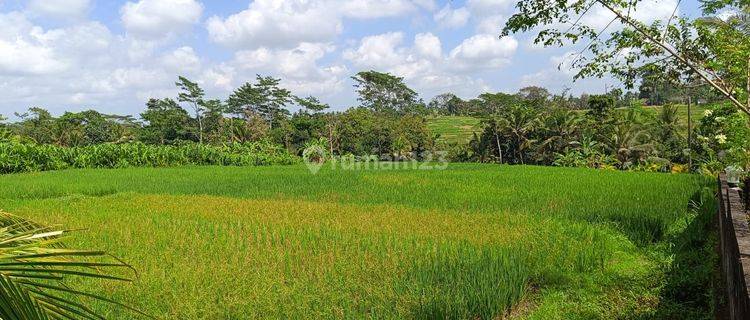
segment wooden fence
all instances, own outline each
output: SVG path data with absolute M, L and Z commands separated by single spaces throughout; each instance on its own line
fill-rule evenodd
M 729 187 L 724 175 L 720 175 L 718 179 L 719 187 L 718 199 L 719 205 L 718 215 L 719 249 L 721 257 L 721 267 L 725 294 L 723 305 L 716 318 L 724 319 L 750 319 L 750 300 L 748 296 L 748 283 L 750 283 L 750 228 L 748 224 L 748 218 L 739 189 Z

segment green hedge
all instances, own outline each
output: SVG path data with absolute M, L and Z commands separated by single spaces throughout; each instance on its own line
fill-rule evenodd
M 205 145 L 190 143 L 172 146 L 150 145 L 140 143 L 118 144 L 104 144 L 70 148 L 51 145 L 12 143 L 0 143 L 0 173 L 12 173 L 56 170 L 74 168 L 111 168 L 134 167 L 160 167 L 186 165 L 204 165 L 249 166 L 283 164 L 292 164 L 298 162 L 299 158 L 289 153 L 282 147 L 268 142 L 253 142 L 251 143 L 237 143 L 220 146 Z

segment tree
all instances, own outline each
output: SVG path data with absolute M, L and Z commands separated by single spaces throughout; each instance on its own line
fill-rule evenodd
M 255 84 L 250 83 L 246 83 L 231 94 L 227 101 L 228 108 L 231 113 L 237 114 L 243 116 L 246 120 L 251 118 L 254 114 L 258 115 L 268 123 L 269 128 L 273 128 L 274 122 L 285 107 L 292 102 L 292 95 L 290 91 L 279 87 L 280 80 L 272 77 L 265 77 L 257 75 Z
M 111 120 L 109 116 L 105 115 L 93 110 L 75 113 L 71 112 L 67 112 L 55 120 L 55 128 L 56 144 L 64 146 L 77 146 L 97 144 L 117 141 L 121 138 L 122 131 L 119 124 Z
M 750 36 L 747 32 L 747 20 L 734 18 L 722 20 L 710 17 L 722 10 L 744 13 L 748 10 L 747 0 L 702 0 L 703 13 L 711 19 L 691 19 L 671 16 L 667 21 L 655 21 L 649 25 L 636 19 L 630 14 L 641 1 L 602 0 L 581 0 L 573 1 L 521 0 L 516 5 L 519 11 L 508 20 L 501 35 L 541 28 L 534 42 L 545 45 L 562 45 L 584 41 L 588 43 L 578 55 L 574 56 L 573 66 L 579 69 L 575 78 L 611 74 L 621 79 L 630 88 L 643 72 L 655 72 L 675 82 L 698 81 L 704 82 L 732 102 L 735 107 L 750 115 Z M 603 29 L 598 30 L 582 22 L 585 15 L 596 10 L 591 10 L 596 5 L 614 14 L 614 18 Z M 606 30 L 615 22 L 624 27 L 611 32 Z
M 617 119 L 611 130 L 601 135 L 600 140 L 604 142 L 604 146 L 609 152 L 615 156 L 619 163 L 621 169 L 626 169 L 644 160 L 650 154 L 654 147 L 653 141 L 648 129 L 637 117 L 636 110 L 630 108 L 624 118 Z
M 54 135 L 54 119 L 48 111 L 42 108 L 36 107 L 32 107 L 24 114 L 15 113 L 16 117 L 20 118 L 21 120 L 18 126 L 20 134 L 31 139 L 37 143 L 44 144 L 50 144 L 55 142 Z
M 679 123 L 678 110 L 676 106 L 667 104 L 663 106 L 653 126 L 654 136 L 658 142 L 658 148 L 660 152 L 660 156 L 667 159 L 684 163 L 686 143 L 679 133 L 681 127 Z
M 429 109 L 438 114 L 447 115 L 460 115 L 462 112 L 462 108 L 464 101 L 453 93 L 444 93 L 434 97 L 428 104 Z
M 606 95 L 592 95 L 588 97 L 588 107 L 590 108 L 589 113 L 595 118 L 600 120 L 603 119 L 611 113 L 615 106 L 615 100 L 612 96 Z
M 230 134 L 227 134 L 232 131 L 227 128 L 228 121 L 224 117 L 227 107 L 221 100 L 215 99 L 204 100 L 202 104 L 204 109 L 203 116 L 203 125 L 205 133 L 208 137 L 209 142 L 218 142 L 231 141 Z
M 178 101 L 190 104 L 194 110 L 195 115 L 198 122 L 198 128 L 199 142 L 203 144 L 203 113 L 205 109 L 204 100 L 205 92 L 197 83 L 193 82 L 182 76 L 178 76 L 178 82 L 175 83 L 181 91 L 178 96 Z
M 541 129 L 544 131 L 540 134 L 542 138 L 538 146 L 537 153 L 538 160 L 544 163 L 552 163 L 556 155 L 567 153 L 570 148 L 577 144 L 580 140 L 581 128 L 583 120 L 578 113 L 562 107 L 556 107 L 549 111 L 547 115 L 543 117 Z
M 141 118 L 147 123 L 141 131 L 140 139 L 145 142 L 157 144 L 170 144 L 180 140 L 191 140 L 191 131 L 190 117 L 187 112 L 178 105 L 174 100 L 168 98 L 166 99 L 150 99 L 147 103 L 147 109 L 141 114 Z
M 245 119 L 247 119 L 252 115 L 258 113 L 258 106 L 261 102 L 261 98 L 259 90 L 251 83 L 247 82 L 240 87 L 234 90 L 234 92 L 228 97 L 227 101 L 228 111 Z
M 269 128 L 273 129 L 275 122 L 283 112 L 289 112 L 283 108 L 291 103 L 293 97 L 290 91 L 279 86 L 281 80 L 270 76 L 266 77 L 257 76 L 257 83 L 256 87 L 259 89 L 261 97 L 261 102 L 258 107 L 258 111 L 261 116 L 267 120 L 269 124 Z
M 537 128 L 540 123 L 539 115 L 533 109 L 517 105 L 510 108 L 505 113 L 501 115 L 507 122 L 506 129 L 508 134 L 512 137 L 514 144 L 513 144 L 516 155 L 516 159 L 522 164 L 525 164 L 526 158 L 525 156 L 526 150 L 530 148 L 535 141 L 531 137 L 531 133 Z
M 545 88 L 534 86 L 529 86 L 519 89 L 518 95 L 533 107 L 543 107 L 546 103 L 550 95 L 549 91 Z
M 478 98 L 481 110 L 480 113 L 485 115 L 494 114 L 498 114 L 512 105 L 518 104 L 520 102 L 517 96 L 500 92 L 498 93 L 483 93 L 478 96 Z
M 379 113 L 398 114 L 404 114 L 410 110 L 419 103 L 417 93 L 411 89 L 403 82 L 403 78 L 397 77 L 390 74 L 373 71 L 363 71 L 351 78 L 356 82 L 355 87 L 359 96 L 358 99 L 362 105 Z
M 321 112 L 329 108 L 329 105 L 323 103 L 317 98 L 313 96 L 309 96 L 305 98 L 294 97 L 295 102 L 305 109 L 310 111 L 314 113 Z

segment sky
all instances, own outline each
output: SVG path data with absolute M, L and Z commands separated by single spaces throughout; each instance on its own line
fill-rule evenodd
M 65 111 L 94 109 L 104 113 L 138 115 L 149 98 L 176 97 L 177 91 L 174 82 L 179 74 L 200 83 L 210 98 L 224 99 L 237 87 L 254 79 L 257 73 L 282 78 L 282 85 L 298 96 L 314 95 L 337 111 L 357 104 L 351 76 L 364 69 L 388 72 L 401 77 L 427 101 L 439 93 L 451 92 L 467 99 L 485 92 L 515 92 L 522 87 L 532 85 L 544 86 L 555 94 L 569 87 L 571 93 L 599 93 L 619 83 L 611 79 L 589 79 L 573 82 L 573 72 L 566 64 L 579 47 L 543 48 L 533 43 L 534 33 L 498 37 L 503 25 L 515 10 L 515 0 L 472 0 L 458 1 L 414 0 L 135 0 L 128 1 L 79 0 L 0 0 L 0 114 L 10 117 L 33 106 L 43 107 L 58 115 Z M 677 4 L 677 0 L 644 0 L 633 15 L 641 21 L 669 18 Z M 594 7 L 582 22 L 601 29 L 613 17 L 602 8 Z M 697 1 L 680 1 L 678 13 L 692 15 L 698 11 Z

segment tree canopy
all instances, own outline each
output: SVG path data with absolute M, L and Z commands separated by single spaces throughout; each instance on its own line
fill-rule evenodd
M 735 107 L 750 115 L 750 36 L 747 23 L 748 3 L 743 0 L 701 0 L 704 17 L 693 19 L 673 15 L 664 21 L 657 20 L 650 23 L 637 20 L 632 14 L 642 1 L 604 0 L 551 1 L 543 0 L 522 0 L 517 3 L 518 12 L 511 17 L 503 28 L 502 35 L 540 29 L 535 39 L 536 43 L 549 46 L 556 45 L 585 44 L 582 50 L 573 56 L 573 67 L 578 69 L 575 78 L 612 74 L 631 87 L 646 73 L 656 74 L 673 83 L 697 85 L 704 83 L 732 102 Z M 584 18 L 597 5 L 612 13 L 612 18 L 605 27 L 598 29 L 586 24 Z M 720 18 L 715 15 L 720 11 L 732 13 L 727 17 Z

